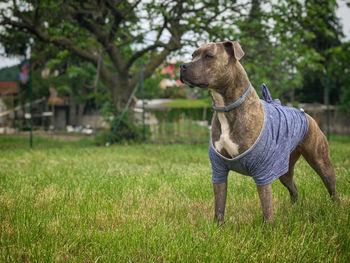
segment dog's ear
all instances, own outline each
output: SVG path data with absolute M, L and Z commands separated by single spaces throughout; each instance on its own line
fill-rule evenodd
M 234 56 L 236 60 L 240 60 L 244 55 L 244 51 L 242 49 L 240 45 L 237 41 L 226 41 L 223 43 L 226 50 L 228 50 L 231 55 L 233 51 L 233 56 Z

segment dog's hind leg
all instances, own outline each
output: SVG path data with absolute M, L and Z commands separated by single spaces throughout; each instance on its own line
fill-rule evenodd
M 297 147 L 291 154 L 290 157 L 289 165 L 289 169 L 287 173 L 283 175 L 279 178 L 280 181 L 288 190 L 289 191 L 292 203 L 294 203 L 297 201 L 298 197 L 298 190 L 293 179 L 294 173 L 294 168 L 295 164 L 299 158 L 301 154 Z
M 338 199 L 338 195 L 336 191 L 336 179 L 334 170 L 331 162 L 328 143 L 326 138 L 318 126 L 314 119 L 307 115 L 309 123 L 309 128 L 305 138 L 301 144 L 299 145 L 301 153 L 306 160 L 309 164 L 317 173 L 321 178 L 329 193 L 332 198 Z

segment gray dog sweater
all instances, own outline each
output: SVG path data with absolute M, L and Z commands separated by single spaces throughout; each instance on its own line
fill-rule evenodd
M 213 145 L 211 135 L 209 145 L 209 156 L 212 168 L 212 183 L 221 183 L 226 181 L 230 170 L 246 175 L 252 176 L 257 185 L 265 185 L 270 183 L 284 174 L 288 172 L 290 155 L 299 143 L 303 140 L 308 129 L 308 120 L 303 110 L 297 109 L 292 107 L 282 106 L 279 100 L 272 100 L 271 96 L 266 86 L 263 83 L 262 87 L 263 99 L 261 100 L 264 110 L 264 123 L 260 134 L 258 138 L 252 146 L 248 150 L 234 158 L 230 159 L 223 156 L 217 152 Z

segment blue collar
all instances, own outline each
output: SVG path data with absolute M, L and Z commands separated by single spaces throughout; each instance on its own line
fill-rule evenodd
M 215 111 L 222 112 L 227 112 L 237 107 L 242 104 L 245 100 L 251 89 L 251 84 L 249 81 L 249 86 L 243 95 L 238 99 L 229 105 L 228 106 L 218 107 L 214 105 L 214 102 L 212 102 L 212 107 Z

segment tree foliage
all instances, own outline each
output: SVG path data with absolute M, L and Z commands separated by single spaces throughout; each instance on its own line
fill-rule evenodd
M 66 50 L 84 60 L 92 63 L 97 67 L 101 53 L 105 56 L 101 62 L 99 68 L 101 79 L 110 91 L 117 111 L 123 108 L 134 87 L 139 80 L 139 59 L 148 55 L 148 62 L 145 66 L 144 71 L 145 78 L 149 77 L 171 52 L 178 50 L 186 44 L 195 44 L 213 35 L 217 36 L 222 32 L 230 28 L 224 21 L 225 14 L 235 14 L 237 17 L 240 5 L 232 1 L 210 1 L 206 0 L 178 1 L 162 1 L 156 0 L 144 1 L 110 0 L 74 1 L 70 0 L 20 1 L 13 0 L 6 7 L 1 10 L 0 22 L 4 29 L 1 33 L 0 40 L 5 46 L 8 53 L 15 53 L 24 46 L 22 45 L 14 51 L 13 40 L 21 38 L 20 44 L 30 37 L 34 38 L 34 44 L 43 43 L 55 46 L 62 50 Z
M 49 49 L 49 57 L 60 60 L 57 54 L 67 54 L 80 60 L 77 66 L 83 69 L 82 63 L 87 62 L 93 65 L 105 87 L 108 87 L 116 112 L 122 109 L 139 79 L 141 60 L 144 66 L 144 78 L 149 78 L 170 53 L 179 55 L 192 49 L 205 42 L 227 40 L 239 40 L 246 54 L 243 63 L 253 84 L 258 87 L 263 81 L 267 83 L 275 97 L 280 97 L 284 100 L 324 101 L 325 77 L 327 73 L 331 75 L 331 94 L 333 103 L 340 101 L 343 105 L 347 105 L 349 84 L 348 74 L 350 66 L 348 56 L 349 44 L 341 42 L 342 32 L 335 10 L 337 6 L 337 1 L 315 0 L 306 1 L 292 0 L 280 0 L 276 1 L 258 0 L 233 1 L 223 0 L 146 0 L 100 0 L 80 1 L 66 0 L 20 1 L 12 0 L 0 10 L 0 23 L 3 27 L 0 33 L 0 41 L 5 47 L 8 53 L 22 53 L 30 39 L 34 50 L 38 57 Z M 148 94 L 159 94 L 150 90 Z
M 276 27 L 281 44 L 286 47 L 286 54 L 289 60 L 289 64 L 296 64 L 296 68 L 302 81 L 299 86 L 300 90 L 297 98 L 305 102 L 314 102 L 327 103 L 326 88 L 326 81 L 327 75 L 332 76 L 331 87 L 331 102 L 336 103 L 340 94 L 340 90 L 337 85 L 349 87 L 349 83 L 341 82 L 336 83 L 336 76 L 346 68 L 350 69 L 350 64 L 344 64 L 340 67 L 334 65 L 330 66 L 331 61 L 334 61 L 335 50 L 341 48 L 342 44 L 340 40 L 343 36 L 341 26 L 335 12 L 338 3 L 334 0 L 329 1 L 321 0 L 312 0 L 303 2 L 294 0 L 284 0 L 279 2 L 274 6 L 276 22 Z M 343 52 L 342 56 L 347 55 Z
M 302 51 L 307 51 L 301 42 L 295 39 L 286 41 L 286 35 L 285 27 L 279 20 L 278 10 L 273 5 L 266 7 L 267 1 L 256 0 L 252 0 L 247 18 L 245 18 L 239 21 L 239 30 L 237 36 L 246 54 L 242 62 L 252 82 L 258 89 L 261 83 L 266 83 L 274 97 L 278 97 L 287 100 L 293 100 L 293 94 L 288 94 L 301 86 L 302 81 L 300 73 L 297 69 L 304 62 L 302 59 L 298 61 L 295 59 Z M 273 13 L 268 11 L 269 8 L 274 9 Z M 301 32 L 293 32 L 294 35 Z M 315 61 L 314 57 L 311 63 Z M 265 9 L 262 8 L 265 4 Z

